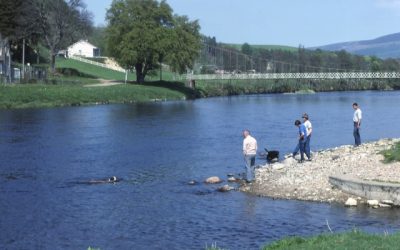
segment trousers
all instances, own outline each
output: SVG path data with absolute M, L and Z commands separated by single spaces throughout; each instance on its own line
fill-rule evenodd
M 361 145 L 360 129 L 361 128 L 357 127 L 357 123 L 355 121 L 354 124 L 353 134 L 355 141 L 355 145 L 357 146 Z
M 255 161 L 256 155 L 245 155 L 246 168 L 245 175 L 245 179 L 250 182 L 254 180 L 255 176 Z

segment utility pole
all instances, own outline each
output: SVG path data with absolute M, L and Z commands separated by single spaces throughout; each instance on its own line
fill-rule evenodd
M 22 48 L 23 50 L 22 53 L 23 51 L 22 56 L 22 79 L 24 79 L 25 75 L 25 38 L 23 38 L 23 48 Z
M 126 68 L 125 73 L 125 84 L 127 84 L 128 75 L 128 71 Z

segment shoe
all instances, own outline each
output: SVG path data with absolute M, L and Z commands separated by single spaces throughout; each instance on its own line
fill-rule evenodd
M 312 161 L 312 158 L 308 158 L 307 161 Z
M 298 164 L 299 162 L 300 164 L 305 162 L 303 161 L 305 160 L 298 160 Z

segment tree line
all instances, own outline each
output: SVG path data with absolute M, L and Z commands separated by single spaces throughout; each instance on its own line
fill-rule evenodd
M 329 71 L 333 72 L 362 71 L 376 72 L 381 71 L 400 71 L 400 60 L 391 58 L 383 60 L 375 56 L 364 56 L 351 54 L 343 50 L 333 52 L 323 51 L 319 49 L 313 50 L 307 49 L 300 45 L 298 48 L 289 49 L 263 48 L 260 46 L 252 46 L 247 43 L 242 44 L 239 49 L 231 45 L 217 42 L 215 37 L 204 37 L 203 40 L 204 45 L 198 63 L 200 66 L 200 73 L 209 73 L 216 69 L 227 71 L 254 72 L 266 73 L 273 72 L 277 73 L 284 72 L 320 72 Z M 212 69 L 204 67 L 204 65 L 211 65 Z

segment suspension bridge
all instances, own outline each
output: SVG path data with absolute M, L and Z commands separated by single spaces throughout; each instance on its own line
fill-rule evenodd
M 336 79 L 400 79 L 400 71 L 387 70 L 381 71 L 372 71 L 370 65 L 363 65 L 363 67 L 357 70 L 337 67 L 333 61 L 331 65 L 321 66 L 310 65 L 294 62 L 288 62 L 276 60 L 271 58 L 250 56 L 241 52 L 234 48 L 213 46 L 203 43 L 199 59 L 196 61 L 194 69 L 186 74 L 181 76 L 183 80 L 253 80 L 264 79 L 268 80 L 281 79 L 307 79 L 311 80 Z

